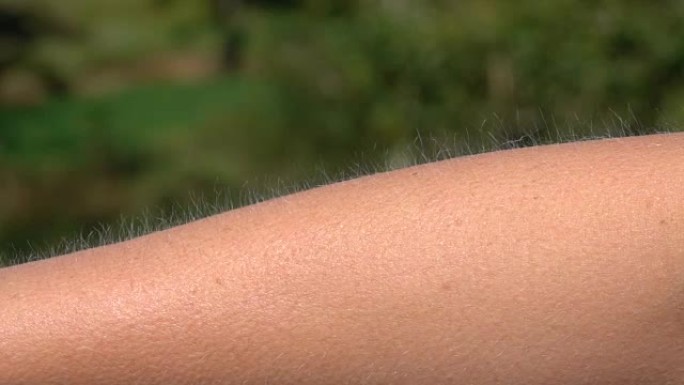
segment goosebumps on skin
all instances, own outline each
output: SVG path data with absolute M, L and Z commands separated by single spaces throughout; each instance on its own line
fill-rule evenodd
M 543 146 L 471 156 L 356 179 L 276 199 L 122 243 L 0 270 L 0 384 L 312 384 L 391 384 L 404 385 L 475 384 L 684 384 L 684 133 Z

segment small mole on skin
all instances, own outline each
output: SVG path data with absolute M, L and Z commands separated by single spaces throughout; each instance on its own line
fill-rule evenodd
M 224 286 L 223 283 L 223 282 L 218 276 L 215 280 L 216 284 L 218 284 L 220 286 Z
M 447 291 L 451 290 L 451 284 L 448 282 L 446 282 L 442 284 L 441 288 L 443 291 Z
M 667 225 L 667 221 L 664 219 L 663 218 L 660 222 L 659 221 L 660 225 Z

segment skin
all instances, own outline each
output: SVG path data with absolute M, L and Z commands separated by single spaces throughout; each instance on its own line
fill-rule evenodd
M 627 384 L 684 384 L 684 133 L 555 145 L 470 156 L 352 180 L 280 198 L 118 244 L 0 270 L 0 384 Z

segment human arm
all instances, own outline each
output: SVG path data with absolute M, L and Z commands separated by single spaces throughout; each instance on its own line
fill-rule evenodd
M 472 156 L 366 177 L 276 199 L 119 244 L 0 270 L 0 384 L 500 384 L 684 384 L 684 134 L 667 135 L 574 143 Z

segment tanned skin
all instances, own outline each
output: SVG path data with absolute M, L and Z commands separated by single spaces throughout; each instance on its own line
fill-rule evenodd
M 400 385 L 489 384 L 684 384 L 684 133 L 552 145 L 469 156 L 355 179 L 261 203 L 126 242 L 0 270 L 0 385 L 94 384 L 395 384 Z

